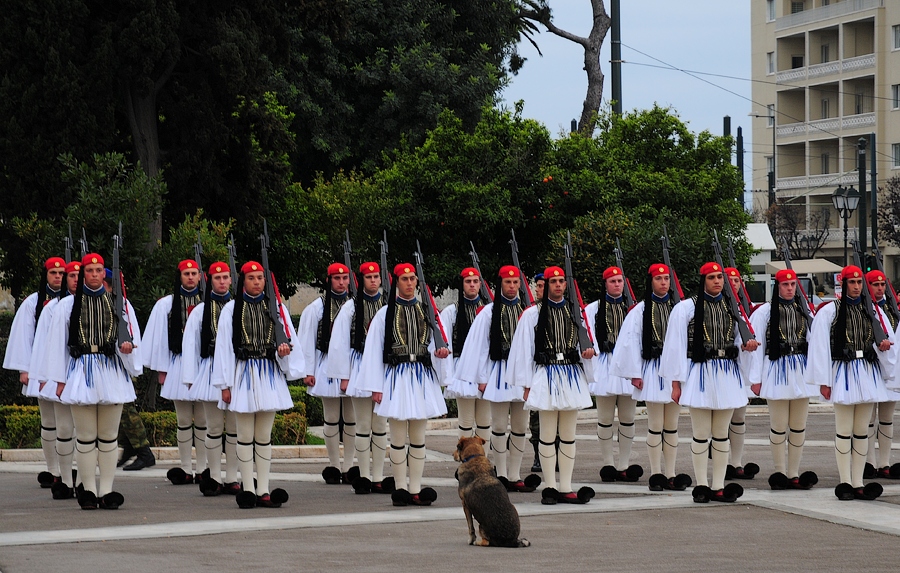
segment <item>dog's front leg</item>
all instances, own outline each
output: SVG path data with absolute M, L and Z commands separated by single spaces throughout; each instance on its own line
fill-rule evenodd
M 472 545 L 476 542 L 476 537 L 472 514 L 464 500 L 462 504 L 467 522 L 469 537 L 469 544 Z

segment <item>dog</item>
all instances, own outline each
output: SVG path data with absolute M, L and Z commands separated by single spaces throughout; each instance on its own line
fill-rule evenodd
M 470 545 L 504 547 L 527 547 L 531 544 L 525 539 L 519 539 L 520 525 L 518 513 L 509 499 L 506 487 L 496 476 L 492 466 L 485 454 L 483 446 L 486 442 L 482 437 L 460 438 L 453 458 L 460 463 L 457 474 L 459 483 L 458 490 L 467 522 Z M 476 542 L 473 518 L 478 521 L 481 540 Z

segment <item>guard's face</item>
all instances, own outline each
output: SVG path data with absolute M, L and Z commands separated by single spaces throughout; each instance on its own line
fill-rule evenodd
M 216 273 L 210 276 L 211 286 L 212 291 L 216 294 L 221 295 L 225 294 L 230 289 L 232 282 L 232 278 L 230 272 L 224 272 L 220 273 Z
M 659 297 L 665 296 L 669 291 L 671 282 L 669 274 L 663 274 L 652 277 L 652 290 L 655 295 Z
M 621 275 L 615 275 L 605 280 L 607 294 L 614 298 L 622 296 L 625 284 L 624 279 Z
M 465 298 L 473 299 L 477 297 L 481 286 L 481 278 L 478 276 L 467 276 L 463 278 L 463 290 Z
M 344 273 L 330 276 L 331 282 L 331 288 L 334 293 L 341 295 L 345 294 L 348 290 L 350 277 L 349 273 Z
M 716 296 L 722 292 L 725 278 L 722 272 L 714 272 L 706 275 L 704 285 L 705 291 L 711 295 Z
M 795 296 L 797 288 L 797 280 L 787 280 L 779 283 L 779 297 L 785 300 L 793 300 Z
M 548 298 L 557 303 L 563 299 L 566 288 L 566 281 L 565 277 L 551 277 L 546 288 L 548 288 Z
M 885 296 L 887 285 L 885 281 L 878 281 L 869 283 L 871 287 L 875 301 L 880 300 Z
M 186 268 L 180 272 L 181 285 L 186 290 L 194 290 L 199 285 L 200 279 L 200 273 L 198 269 L 194 268 Z
M 88 264 L 83 267 L 85 276 L 84 280 L 84 284 L 92 290 L 98 290 L 103 284 L 105 276 L 105 268 L 100 264 Z
M 535 282 L 535 295 L 538 300 L 542 300 L 545 286 L 545 281 L 546 280 L 542 279 Z
M 861 295 L 863 286 L 863 278 L 846 278 L 847 288 L 847 295 L 851 298 L 857 298 Z
M 265 290 L 265 280 L 263 271 L 255 271 L 245 274 L 244 283 L 244 289 L 247 294 L 253 297 L 259 296 Z
M 74 294 L 76 290 L 79 272 L 74 270 L 66 275 L 66 282 L 67 290 L 72 294 Z
M 505 277 L 501 279 L 501 289 L 504 297 L 511 300 L 517 298 L 521 282 L 520 277 Z
M 418 280 L 415 274 L 411 273 L 406 273 L 398 278 L 397 291 L 397 295 L 405 299 L 409 300 L 414 298 Z
M 363 275 L 363 288 L 365 293 L 371 295 L 376 294 L 382 283 L 380 273 L 371 273 Z
M 729 276 L 729 280 L 731 284 L 731 285 L 736 292 L 740 290 L 741 288 L 741 278 L 738 276 Z
M 63 280 L 66 274 L 64 268 L 52 268 L 47 271 L 47 282 L 50 288 L 54 290 L 58 290 L 61 288 Z

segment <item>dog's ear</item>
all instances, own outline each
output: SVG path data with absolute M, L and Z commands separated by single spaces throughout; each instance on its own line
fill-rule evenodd
M 478 437 L 478 439 L 483 446 L 486 442 L 486 440 L 484 438 Z

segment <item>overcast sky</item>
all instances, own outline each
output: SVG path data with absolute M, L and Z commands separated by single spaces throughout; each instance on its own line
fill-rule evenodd
M 751 103 L 750 62 L 750 2 L 746 0 L 621 0 L 622 65 L 622 100 L 625 111 L 648 108 L 655 104 L 671 106 L 692 132 L 707 130 L 717 135 L 723 133 L 723 116 L 730 115 L 733 136 L 742 126 L 745 143 L 745 181 L 750 185 L 752 157 L 750 112 L 764 113 L 765 109 Z M 516 100 L 525 100 L 524 116 L 544 123 L 553 135 L 569 130 L 571 120 L 580 117 L 587 81 L 583 66 L 583 50 L 579 45 L 542 30 L 536 37 L 543 58 L 525 41 L 519 50 L 529 60 L 502 95 L 510 108 Z M 556 26 L 580 36 L 588 35 L 591 23 L 590 0 L 551 0 L 550 4 Z M 602 48 L 601 65 L 604 75 L 604 103 L 609 99 L 611 90 L 610 47 L 611 37 L 608 33 Z M 704 73 L 692 75 L 665 67 Z

